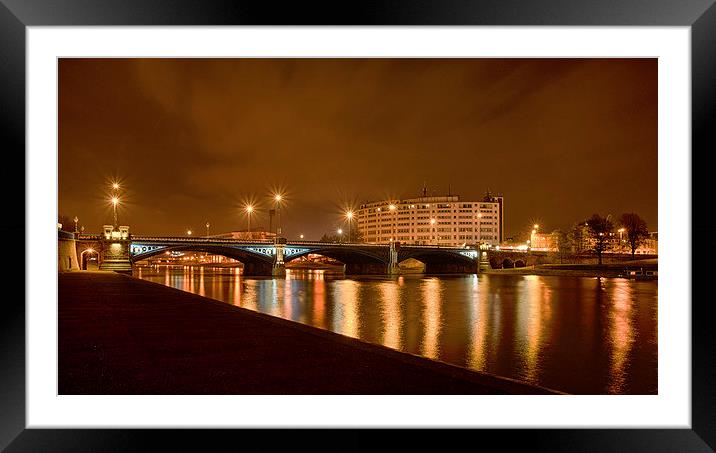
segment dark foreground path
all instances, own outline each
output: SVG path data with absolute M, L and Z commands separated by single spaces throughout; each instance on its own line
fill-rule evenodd
M 518 382 L 482 374 L 369 344 L 330 332 L 276 318 L 124 275 L 106 272 L 68 272 L 59 274 L 59 394 L 434 394 L 551 393 L 546 390 L 522 384 Z

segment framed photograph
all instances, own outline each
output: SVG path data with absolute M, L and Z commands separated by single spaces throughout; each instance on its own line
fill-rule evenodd
M 360 5 L 348 16 L 220 2 L 130 6 L 102 2 L 24 3 L 4 0 L 0 9 L 4 115 L 12 168 L 26 168 L 26 181 L 7 183 L 7 194 L 26 187 L 24 203 L 11 196 L 9 212 L 26 212 L 7 229 L 8 237 L 25 237 L 25 305 L 14 303 L 5 319 L 2 446 L 8 450 L 131 450 L 151 440 L 176 443 L 180 449 L 220 449 L 236 439 L 228 428 L 332 428 L 350 450 L 373 444 L 371 428 L 479 428 L 482 439 L 504 442 L 505 428 L 515 430 L 514 447 L 565 450 L 714 451 L 714 347 L 708 331 L 715 320 L 706 298 L 691 297 L 700 271 L 692 240 L 703 241 L 711 227 L 692 221 L 692 208 L 706 191 L 696 185 L 697 157 L 715 146 L 709 123 L 714 106 L 716 8 L 711 1 L 567 5 L 447 2 L 439 6 L 397 2 L 388 8 Z M 201 428 L 193 431 L 152 431 L 145 428 Z M 241 431 L 257 441 L 262 431 Z

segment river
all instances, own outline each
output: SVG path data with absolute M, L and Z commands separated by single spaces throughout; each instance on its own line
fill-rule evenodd
M 372 343 L 466 368 L 512 378 L 572 394 L 657 394 L 657 314 L 658 286 L 655 281 L 636 281 L 619 278 L 596 278 L 549 276 L 487 275 L 431 276 L 412 274 L 392 277 L 372 276 L 345 277 L 324 271 L 289 271 L 286 278 L 243 277 L 238 268 L 214 268 L 198 266 L 154 266 L 134 268 L 134 276 L 252 310 L 324 329 Z

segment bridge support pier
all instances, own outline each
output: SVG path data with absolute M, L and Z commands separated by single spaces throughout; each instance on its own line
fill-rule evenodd
M 389 261 L 387 269 L 387 274 L 391 275 L 400 273 L 400 269 L 398 263 L 398 254 L 399 242 L 396 246 L 396 242 L 391 242 L 389 252 Z
M 483 247 L 480 247 L 478 260 L 478 272 L 484 272 L 489 270 L 490 268 L 489 258 L 488 253 Z
M 286 240 L 283 238 L 277 238 L 275 245 L 275 252 L 274 261 L 271 274 L 273 276 L 281 277 L 286 275 L 286 271 L 284 259 L 284 255 Z
M 116 227 L 112 225 L 103 225 L 104 233 L 101 242 L 101 250 L 99 255 L 100 261 L 99 269 L 124 273 L 132 273 L 132 266 L 130 258 L 130 246 L 131 242 L 128 231 L 130 227 L 124 226 Z

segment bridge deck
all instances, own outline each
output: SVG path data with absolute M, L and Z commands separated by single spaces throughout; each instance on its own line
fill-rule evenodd
M 59 274 L 59 394 L 447 394 L 548 393 L 548 391 L 506 379 L 481 374 L 373 345 L 315 328 L 283 320 L 131 277 L 107 272 L 74 272 Z

